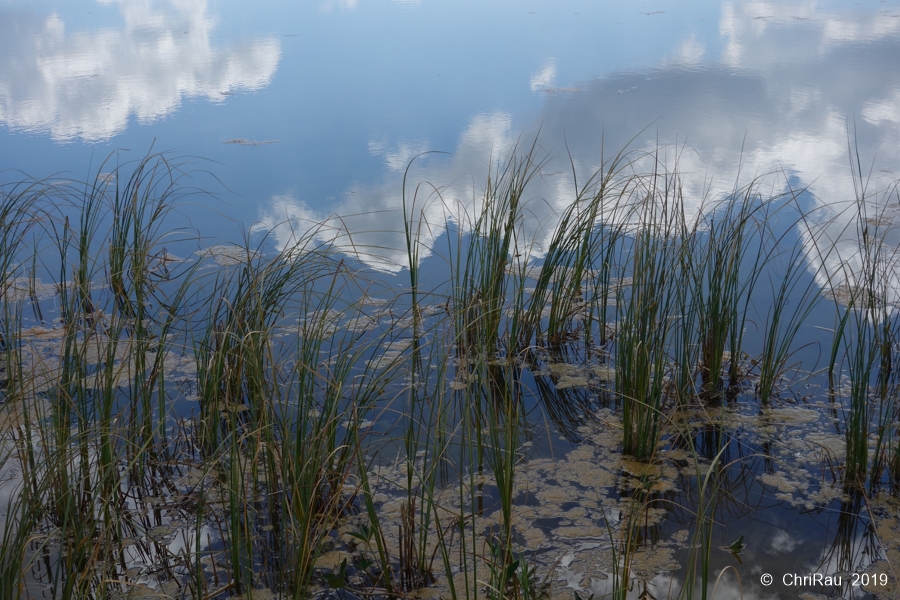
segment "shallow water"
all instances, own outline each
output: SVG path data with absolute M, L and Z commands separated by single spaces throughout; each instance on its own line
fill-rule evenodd
M 865 220 L 884 235 L 883 275 L 891 303 L 899 301 L 895 184 L 900 170 L 900 3 L 704 2 L 686 5 L 574 1 L 476 2 L 329 0 L 279 6 L 216 2 L 30 2 L 6 0 L 0 4 L 0 169 L 0 183 L 30 176 L 86 181 L 152 149 L 194 158 L 191 184 L 216 196 L 194 196 L 170 218 L 169 226 L 199 234 L 214 252 L 191 255 L 226 269 L 235 265 L 231 250 L 214 244 L 249 238 L 267 251 L 289 249 L 310 228 L 381 281 L 364 308 L 373 323 L 334 318 L 334 327 L 390 333 L 368 365 L 383 369 L 407 351 L 409 320 L 394 316 L 390 302 L 409 286 L 402 210 L 403 178 L 415 221 L 420 219 L 424 288 L 446 281 L 447 240 L 469 232 L 483 207 L 480 197 L 490 166 L 537 140 L 539 168 L 519 227 L 534 259 L 543 257 L 557 220 L 589 175 L 624 148 L 652 156 L 680 174 L 688 217 L 758 176 L 762 196 L 798 189 L 784 239 L 800 239 L 806 274 L 836 297 L 853 288 L 860 244 L 856 200 L 865 195 Z M 822 304 L 801 333 L 793 359 L 802 364 L 776 406 L 761 409 L 749 388 L 733 407 L 681 424 L 697 434 L 692 452 L 715 454 L 729 435 L 725 497 L 715 509 L 715 544 L 727 546 L 743 535 L 747 547 L 740 561 L 723 550 L 712 556 L 713 570 L 726 569 L 716 597 L 864 597 L 878 586 L 854 587 L 851 573 L 887 573 L 887 562 L 870 563 L 896 553 L 896 502 L 885 494 L 870 505 L 835 484 L 832 458 L 844 452 L 820 374 L 804 379 L 829 343 L 822 329 L 834 326 L 830 302 Z M 616 406 L 602 399 L 610 366 L 581 364 L 588 359 L 576 349 L 566 363 L 540 355 L 540 368 L 525 376 L 528 408 L 535 415 L 516 480 L 516 540 L 532 564 L 553 580 L 557 598 L 610 592 L 613 542 L 630 514 L 636 476 L 649 476 L 654 483 L 640 536 L 647 543 L 634 559 L 635 586 L 629 597 L 664 597 L 682 585 L 693 527 L 698 477 L 687 464 L 685 442 L 667 439 L 669 456 L 649 475 L 620 456 Z M 146 524 L 144 556 L 129 557 L 143 581 L 161 547 L 151 547 L 154 534 L 170 543 L 186 516 L 181 508 Z M 181 417 L 194 413 L 191 359 L 172 355 L 172 380 L 187 382 L 178 399 Z M 779 576 L 816 573 L 845 575 L 838 587 L 786 586 Z M 771 287 L 759 288 L 747 346 L 760 344 Z M 378 500 L 392 532 L 403 495 L 384 482 Z M 497 524 L 497 497 L 489 478 L 482 480 L 485 529 Z M 400 416 L 385 406 L 370 435 L 396 435 Z M 58 341 L 50 331 L 36 331 L 36 356 Z M 376 476 L 399 481 L 387 451 Z M 282 327 L 286 340 L 302 329 L 293 316 Z M 776 576 L 771 588 L 757 583 L 766 571 Z M 203 548 L 222 547 L 214 535 Z M 461 377 L 450 388 L 466 389 Z
M 893 2 L 831 3 L 706 2 L 675 6 L 666 3 L 636 7 L 614 2 L 389 2 L 329 1 L 251 7 L 219 2 L 4 2 L 1 7 L 0 165 L 40 177 L 57 173 L 83 180 L 110 152 L 127 147 L 118 160 L 142 155 L 151 146 L 217 162 L 198 165 L 222 179 L 214 212 L 188 207 L 185 215 L 202 234 L 237 240 L 253 222 L 274 230 L 275 244 L 284 247 L 292 239 L 286 219 L 302 230 L 338 214 L 323 238 L 347 229 L 354 244 L 369 247 L 366 260 L 372 267 L 395 272 L 404 264 L 398 216 L 403 171 L 413 157 L 424 151 L 451 152 L 420 159 L 409 182 L 427 181 L 442 188 L 445 207 L 433 202 L 426 212 L 437 239 L 447 214 L 472 205 L 491 161 L 504 157 L 519 138 L 536 134 L 549 159 L 534 195 L 545 200 L 525 227 L 541 241 L 541 224 L 573 199 L 572 165 L 582 178 L 600 164 L 601 148 L 610 156 L 630 143 L 633 150 L 665 148 L 668 164 L 684 171 L 688 202 L 695 207 L 732 189 L 736 179 L 781 169 L 785 178 L 771 182 L 776 188 L 810 186 L 821 222 L 837 213 L 836 204 L 854 199 L 847 144 L 858 147 L 871 192 L 898 179 L 900 75 L 892 66 L 900 59 L 900 6 Z

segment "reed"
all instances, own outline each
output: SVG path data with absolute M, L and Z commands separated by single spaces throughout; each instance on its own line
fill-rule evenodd
M 766 406 L 772 397 L 778 393 L 777 386 L 787 367 L 787 363 L 792 353 L 794 340 L 807 318 L 821 299 L 817 286 L 812 278 L 808 278 L 806 284 L 803 283 L 805 272 L 800 247 L 796 246 L 787 252 L 787 257 L 784 261 L 784 271 L 779 280 L 774 281 L 770 280 L 773 302 L 763 325 L 764 337 L 762 351 L 758 362 L 759 370 L 759 378 L 757 384 L 757 393 L 762 403 Z
M 409 381 L 404 447 L 406 461 L 405 502 L 401 507 L 399 574 L 399 586 L 404 592 L 420 588 L 434 581 L 428 548 L 433 518 L 438 522 L 434 497 L 437 479 L 447 442 L 445 434 L 445 381 L 447 374 L 447 358 L 434 342 L 429 348 L 422 347 L 426 335 L 421 303 L 422 297 L 419 282 L 420 257 L 419 252 L 422 228 L 428 226 L 423 209 L 416 216 L 421 186 L 417 187 L 410 203 L 407 192 L 407 178 L 412 161 L 404 174 L 403 195 L 404 226 L 410 285 L 410 306 L 412 321 L 410 333 Z M 438 372 L 434 381 L 426 365 L 433 365 Z
M 694 470 L 694 479 L 697 485 L 696 496 L 696 506 L 694 510 L 694 530 L 691 537 L 684 585 L 678 597 L 690 599 L 700 598 L 704 600 L 708 597 L 711 578 L 711 555 L 713 547 L 713 530 L 716 523 L 716 512 L 722 487 L 724 473 L 728 466 L 722 464 L 722 460 L 728 449 L 728 444 L 721 445 L 716 453 L 704 467 L 699 455 L 694 451 L 692 442 L 692 463 Z M 696 588 L 699 582 L 699 594 Z
M 761 239 L 757 217 L 766 207 L 759 194 L 756 181 L 742 188 L 736 186 L 730 196 L 712 210 L 703 235 L 701 258 L 695 262 L 693 302 L 697 304 L 697 321 L 701 392 L 708 400 L 719 401 L 726 386 L 733 397 L 741 380 L 740 363 L 749 301 L 764 266 Z M 722 378 L 723 371 L 727 371 L 728 381 L 727 387 Z M 750 252 L 754 245 L 758 248 L 755 257 Z
M 683 220 L 678 177 L 656 172 L 650 177 L 641 193 L 641 220 L 633 238 L 631 250 L 631 293 L 627 297 L 620 291 L 618 303 L 624 306 L 616 337 L 616 392 L 623 404 L 624 452 L 647 462 L 654 456 L 660 436 L 660 423 L 666 391 L 665 378 L 670 368 L 666 351 L 671 341 L 672 319 L 678 298 L 676 291 L 681 284 L 682 272 L 677 269 L 678 251 Z
M 855 204 L 858 247 L 856 254 L 849 261 L 858 268 L 841 274 L 841 279 L 849 291 L 845 312 L 842 317 L 835 344 L 842 340 L 850 379 L 849 409 L 846 425 L 846 454 L 845 479 L 848 484 L 862 486 L 868 481 L 873 489 L 877 486 L 883 467 L 886 448 L 890 443 L 890 422 L 894 404 L 894 396 L 891 392 L 893 376 L 893 355 L 896 337 L 893 310 L 891 306 L 891 278 L 895 271 L 896 258 L 884 240 L 891 231 L 878 226 L 884 215 L 870 215 L 867 206 L 871 201 L 867 196 L 865 187 L 857 176 L 855 180 L 858 198 Z M 876 433 L 874 451 L 870 460 L 870 436 L 874 426 Z M 877 404 L 878 417 L 873 419 Z
M 13 356 L 7 353 L 7 363 L 17 375 L 13 389 L 22 434 L 15 437 L 23 470 L 22 485 L 11 497 L 9 510 L 20 518 L 5 529 L 4 538 L 28 536 L 42 540 L 34 551 L 25 551 L 26 544 L 18 545 L 22 566 L 30 564 L 41 553 L 54 556 L 54 565 L 46 572 L 53 597 L 83 597 L 96 587 L 98 578 L 116 578 L 124 530 L 137 526 L 121 502 L 128 476 L 146 485 L 154 478 L 142 470 L 154 432 L 141 427 L 122 430 L 116 409 L 121 400 L 120 387 L 133 373 L 145 394 L 154 395 L 156 382 L 150 366 L 139 359 L 149 353 L 148 345 L 135 344 L 134 323 L 98 288 L 106 271 L 96 256 L 107 239 L 101 232 L 102 213 L 110 204 L 121 203 L 122 191 L 109 185 L 109 178 L 101 175 L 82 189 L 41 186 L 35 199 L 54 198 L 49 208 L 13 199 L 34 213 L 19 224 L 39 223 L 58 250 L 60 327 L 49 333 L 56 353 L 48 359 L 39 359 L 34 346 L 39 340 L 24 335 L 21 309 L 17 310 Z M 180 308 L 178 294 L 168 297 L 167 311 L 158 314 L 159 305 L 147 301 L 144 328 L 155 331 L 154 350 L 166 355 L 168 330 Z M 157 174 L 144 178 L 144 172 L 159 166 L 159 157 L 149 156 L 138 163 L 125 187 L 134 191 L 159 187 Z M 149 270 L 147 248 L 131 247 L 121 252 L 136 262 L 130 268 L 131 276 L 139 277 L 137 269 Z M 152 225 L 145 223 L 133 227 L 134 236 L 148 239 L 154 235 Z M 4 311 L 17 304 L 6 294 L 17 287 L 4 278 Z M 8 598 L 23 593 L 22 582 L 5 581 Z M 29 297 L 34 302 L 36 260 L 32 261 Z M 4 257 L 16 257 L 15 250 L 8 243 Z M 146 290 L 148 282 L 144 279 L 135 286 Z M 18 231 L 14 226 L 3 228 L 8 234 Z M 77 220 L 69 218 L 73 202 Z
M 759 178 L 689 216 L 682 177 L 656 154 L 626 153 L 600 157 L 601 168 L 576 187 L 544 249 L 522 234 L 543 160 L 536 140 L 518 147 L 491 170 L 474 215 L 451 210 L 459 236 L 447 236 L 447 280 L 427 287 L 422 247 L 427 203 L 444 202 L 443 189 L 426 183 L 402 193 L 409 288 L 375 311 L 364 302 L 377 285 L 350 260 L 337 257 L 317 227 L 294 236 L 297 244 L 273 254 L 265 240 L 199 252 L 196 262 L 178 262 L 169 250 L 200 244 L 189 232 L 167 230 L 167 216 L 185 192 L 183 164 L 154 154 L 78 188 L 32 182 L 0 194 L 0 334 L 6 443 L 0 449 L 0 468 L 18 467 L 0 540 L 0 597 L 34 597 L 37 583 L 22 574 L 36 568 L 51 598 L 105 598 L 145 590 L 129 569 L 140 558 L 157 566 L 153 582 L 168 595 L 201 599 L 260 595 L 265 587 L 284 597 L 307 598 L 324 585 L 370 596 L 401 596 L 441 581 L 452 598 L 545 598 L 549 579 L 517 540 L 517 487 L 524 459 L 522 444 L 539 427 L 555 427 L 573 443 L 580 439 L 579 425 L 599 406 L 621 407 L 623 452 L 651 464 L 662 446 L 691 440 L 694 531 L 683 597 L 707 597 L 714 525 L 732 440 L 714 423 L 686 433 L 673 424 L 691 408 L 737 398 L 752 379 L 744 358 L 757 351 L 759 403 L 772 404 L 802 328 L 820 296 L 803 263 L 802 248 L 778 228 L 792 226 L 784 212 L 803 192 L 763 195 Z M 849 373 L 846 482 L 874 485 L 888 467 L 900 473 L 900 450 L 892 430 L 897 382 L 893 352 L 898 337 L 888 282 L 895 267 L 883 231 L 865 226 L 870 216 L 858 209 L 861 265 L 847 309 L 840 309 L 829 370 Z M 634 557 L 647 532 L 639 522 L 656 497 L 645 479 L 636 489 L 619 491 L 633 504 L 613 543 L 616 597 L 628 595 Z M 765 279 L 773 295 L 757 349 L 744 336 Z M 42 322 L 37 279 L 53 272 L 60 321 Z M 558 361 L 585 376 L 567 387 L 551 367 Z M 349 553 L 329 574 L 321 559 L 332 550 Z M 394 481 L 374 473 L 393 459 L 403 468 Z M 166 527 L 180 530 L 184 547 L 173 551 Z M 400 500 L 396 517 L 380 505 L 390 495 Z M 827 258 L 824 236 L 810 234 Z M 490 527 L 484 526 L 487 511 L 497 515 Z
M 585 343 L 591 343 L 593 322 L 600 323 L 600 341 L 605 344 L 607 334 L 605 325 L 611 296 L 616 291 L 610 286 L 617 252 L 620 248 L 633 208 L 627 201 L 633 180 L 623 176 L 633 164 L 624 151 L 607 160 L 601 153 L 601 167 L 579 187 L 573 202 L 563 211 L 555 228 L 549 245 L 534 276 L 535 284 L 530 300 L 521 312 L 521 334 L 517 346 L 520 351 L 526 349 L 540 337 L 557 346 L 574 338 L 573 316 L 586 312 L 587 320 L 584 329 Z M 548 304 L 550 309 L 546 319 L 544 314 Z
M 540 168 L 536 155 L 536 139 L 527 153 L 519 157 L 514 150 L 488 178 L 479 213 L 473 216 L 466 251 L 459 254 L 464 263 L 461 270 L 452 276 L 454 313 L 457 317 L 457 335 L 462 353 L 485 352 L 484 357 L 489 358 L 498 351 L 506 299 L 509 292 L 507 274 L 510 269 L 524 269 L 524 261 L 517 267 L 510 261 L 526 251 L 526 245 L 520 238 L 519 228 L 523 217 L 525 188 Z M 521 317 L 522 294 L 512 294 L 521 304 L 512 307 L 509 326 L 517 331 Z M 517 336 L 506 336 L 513 340 Z
M 891 423 L 895 412 L 897 382 L 894 356 L 898 332 L 895 312 L 897 253 L 889 241 L 895 231 L 886 212 L 897 195 L 896 183 L 879 193 L 871 192 L 868 178 L 864 175 L 859 151 L 848 144 L 855 197 L 834 219 L 849 215 L 848 224 L 835 235 L 829 238 L 815 232 L 812 226 L 807 226 L 807 236 L 812 240 L 823 264 L 837 263 L 839 267 L 825 274 L 828 282 L 825 292 L 834 300 L 835 321 L 827 367 L 829 390 L 833 401 L 837 400 L 836 379 L 845 369 L 849 379 L 845 417 L 845 436 L 846 446 L 844 480 L 847 486 L 860 488 L 868 484 L 873 492 L 879 487 L 885 467 L 895 459 L 896 453 Z M 874 432 L 874 445 L 869 441 Z
M 23 286 L 17 285 L 25 276 L 20 266 L 21 251 L 30 231 L 37 222 L 36 209 L 46 193 L 46 186 L 41 182 L 24 182 L 8 190 L 0 190 L 0 321 L 0 350 L 2 357 L 0 364 L 0 397 L 6 406 L 22 407 L 2 415 L 2 432 L 5 438 L 11 434 L 12 449 L 7 441 L 0 452 L 0 469 L 5 471 L 10 465 L 19 464 L 23 470 L 23 482 L 9 493 L 10 501 L 2 527 L 2 543 L 0 547 L 0 593 L 10 598 L 19 598 L 21 593 L 20 577 L 30 564 L 26 549 L 33 538 L 43 508 L 37 488 L 26 485 L 26 480 L 33 484 L 39 481 L 32 476 L 37 467 L 35 439 L 31 425 L 33 417 L 26 402 L 30 386 L 28 374 L 23 365 L 23 354 L 19 341 L 22 337 L 23 310 L 27 296 L 21 292 Z M 36 496 L 39 501 L 28 501 Z M 17 427 L 19 420 L 24 427 Z
M 489 179 L 482 202 L 481 213 L 472 220 L 472 234 L 459 240 L 451 260 L 451 296 L 451 311 L 454 330 L 453 346 L 458 349 L 456 377 L 466 383 L 451 399 L 458 403 L 454 412 L 462 417 L 459 440 L 460 505 L 475 513 L 481 501 L 475 491 L 482 486 L 477 482 L 486 466 L 493 476 L 500 499 L 501 525 L 486 542 L 480 541 L 474 518 L 462 513 L 457 518 L 458 524 L 471 523 L 470 527 L 461 527 L 461 542 L 473 556 L 480 549 L 489 566 L 488 595 L 495 598 L 520 593 L 515 574 L 519 564 L 514 555 L 512 532 L 512 497 L 521 421 L 521 402 L 518 378 L 519 359 L 514 341 L 522 338 L 524 304 L 525 262 L 514 259 L 527 251 L 519 237 L 526 186 L 540 166 L 535 157 L 536 140 L 522 159 L 510 154 Z M 471 579 L 467 573 L 464 594 L 470 598 L 476 593 L 478 558 L 464 559 L 464 565 L 473 567 Z M 465 498 L 466 488 L 471 495 Z

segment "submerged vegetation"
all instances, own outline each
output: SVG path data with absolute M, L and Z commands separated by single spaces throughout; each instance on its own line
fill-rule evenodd
M 497 164 L 473 213 L 429 186 L 403 186 L 408 285 L 400 295 L 307 231 L 296 245 L 274 253 L 263 243 L 204 248 L 190 231 L 171 230 L 165 219 L 186 193 L 184 165 L 155 154 L 82 185 L 35 180 L 0 190 L 0 397 L 2 404 L 0 598 L 269 598 L 344 597 L 545 598 L 708 598 L 739 568 L 745 539 L 724 530 L 766 496 L 811 513 L 838 510 L 839 535 L 824 560 L 836 571 L 869 573 L 876 558 L 894 556 L 873 515 L 896 514 L 900 453 L 897 431 L 897 251 L 884 211 L 899 200 L 896 189 L 870 194 L 856 163 L 855 246 L 830 238 L 821 218 L 802 209 L 808 192 L 780 182 L 765 194 L 766 177 L 738 183 L 725 198 L 686 201 L 680 173 L 655 155 L 617 154 L 582 183 L 541 246 L 522 234 L 541 167 L 537 143 Z M 441 257 L 419 258 L 427 204 L 443 202 L 454 223 Z M 890 561 L 877 570 L 886 577 L 874 591 L 896 583 Z M 437 264 L 447 276 L 436 284 L 422 272 Z M 736 558 L 725 571 L 720 556 Z

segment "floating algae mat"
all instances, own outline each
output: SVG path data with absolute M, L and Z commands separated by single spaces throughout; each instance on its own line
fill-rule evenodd
M 900 196 L 900 0 L 651 3 L 517 0 L 312 0 L 290 3 L 153 0 L 2 0 L 0 21 L 0 599 L 476 599 L 656 599 L 894 598 L 900 566 Z
M 763 592 L 758 577 L 767 572 L 783 577 L 818 573 L 844 580 L 841 585 L 782 584 L 782 588 L 808 593 L 804 597 L 866 597 L 862 588 L 852 590 L 852 581 L 869 579 L 869 592 L 893 591 L 890 557 L 900 551 L 896 534 L 900 504 L 889 495 L 867 504 L 860 494 L 844 488 L 832 475 L 823 474 L 823 465 L 840 452 L 844 439 L 835 432 L 828 406 L 770 408 L 762 414 L 743 406 L 685 417 L 683 438 L 666 445 L 651 464 L 622 456 L 619 430 L 622 422 L 613 410 L 601 410 L 579 431 L 584 441 L 557 457 L 529 457 L 529 447 L 521 449 L 514 476 L 511 530 L 519 560 L 527 560 L 548 598 L 601 597 L 613 594 L 626 567 L 632 592 L 664 597 L 681 588 L 698 535 L 696 515 L 698 481 L 727 461 L 717 483 L 721 497 L 709 515 L 713 522 L 711 567 L 716 574 L 728 566 L 742 574 L 739 582 L 726 571 L 716 593 L 726 597 Z M 184 582 L 161 574 L 166 563 L 176 562 L 201 534 L 201 565 L 211 579 L 219 568 L 223 579 L 229 567 L 221 521 L 227 519 L 229 496 L 225 475 L 207 465 L 171 459 L 158 484 L 144 483 L 159 495 L 135 496 L 131 509 L 138 524 L 121 542 L 128 558 L 125 591 L 110 597 L 183 597 Z M 443 523 L 453 522 L 467 503 L 459 498 L 474 498 L 479 510 L 470 513 L 468 525 L 479 533 L 481 547 L 470 548 L 471 558 L 450 544 L 449 567 L 458 588 L 465 588 L 467 576 L 488 578 L 491 567 L 487 546 L 504 520 L 493 475 L 477 474 L 463 478 L 465 486 L 447 486 L 434 492 L 434 511 Z M 374 542 L 359 539 L 369 523 L 364 512 L 351 511 L 338 521 L 315 560 L 317 582 L 308 593 L 328 596 L 327 578 L 351 565 L 349 573 L 337 587 L 367 591 L 376 584 L 369 565 L 378 559 Z M 403 515 L 409 505 L 405 482 L 410 471 L 422 470 L 421 460 L 411 466 L 404 460 L 371 468 L 369 475 L 386 553 L 402 557 Z M 435 576 L 428 585 L 408 592 L 413 597 L 451 597 L 439 554 L 440 537 L 433 523 L 425 553 Z M 705 458 L 690 438 L 725 437 L 730 445 L 724 459 Z M 275 526 L 259 520 L 255 544 L 264 547 Z M 727 546 L 742 537 L 742 554 L 732 554 Z M 206 524 L 197 520 L 198 501 L 203 501 Z M 258 588 L 251 597 L 283 597 Z M 476 579 L 478 596 L 487 594 L 482 581 Z M 32 574 L 39 579 L 50 576 L 37 567 Z M 784 572 L 787 563 L 797 564 L 797 573 Z
M 200 238 L 175 238 L 164 224 L 172 199 L 171 162 L 151 154 L 127 173 L 100 177 L 77 203 L 43 182 L 2 197 L 0 267 L 3 427 L 0 598 L 107 598 L 533 598 L 894 597 L 900 542 L 900 436 L 897 431 L 900 332 L 893 232 L 867 220 L 866 211 L 899 201 L 894 188 L 855 202 L 859 239 L 838 239 L 803 209 L 803 191 L 762 196 L 765 180 L 753 180 L 694 215 L 684 209 L 680 172 L 663 170 L 645 154 L 608 163 L 560 215 L 544 246 L 524 239 L 521 215 L 540 201 L 523 201 L 540 163 L 531 152 L 513 152 L 497 165 L 485 189 L 482 211 L 440 256 L 418 256 L 424 229 L 410 220 L 403 283 L 319 238 L 316 227 L 293 246 L 275 252 L 268 244 L 203 248 Z
M 774 590 L 776 597 L 893 597 L 894 583 L 891 556 L 897 549 L 898 503 L 890 494 L 868 504 L 860 492 L 847 489 L 825 466 L 843 451 L 843 436 L 835 432 L 831 408 L 823 404 L 799 407 L 787 404 L 759 412 L 746 404 L 683 416 L 675 435 L 662 445 L 654 462 L 639 462 L 621 454 L 621 417 L 605 408 L 578 430 L 584 441 L 558 457 L 533 457 L 523 448 L 515 470 L 510 525 L 519 559 L 534 567 L 540 593 L 555 598 L 616 597 L 622 577 L 629 579 L 627 597 L 672 597 L 680 593 L 698 551 L 707 551 L 717 597 L 765 597 Z M 407 500 L 403 485 L 407 467 L 405 463 L 377 468 L 374 501 L 395 532 Z M 472 517 L 472 526 L 488 539 L 502 528 L 503 519 L 494 477 L 477 475 L 467 479 L 474 488 L 479 508 Z M 708 477 L 716 477 L 718 499 L 707 507 L 710 530 L 705 532 L 698 524 L 699 490 Z M 460 513 L 460 492 L 454 488 L 441 491 L 434 500 L 447 521 Z M 371 551 L 346 534 L 356 526 L 348 523 L 343 530 L 343 558 L 364 562 Z M 437 581 L 426 597 L 449 597 L 453 593 L 446 582 Z M 450 566 L 458 586 L 465 586 L 463 568 L 455 554 Z M 718 437 L 719 445 L 705 446 L 722 455 L 704 456 L 705 438 Z M 384 539 L 394 552 L 401 542 L 394 532 Z M 765 572 L 778 578 L 768 586 L 760 580 Z M 486 579 L 491 565 L 478 566 Z M 429 546 L 427 554 L 432 558 L 438 548 Z

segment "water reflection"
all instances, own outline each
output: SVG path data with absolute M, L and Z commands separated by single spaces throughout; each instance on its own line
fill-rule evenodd
M 849 145 L 859 149 L 872 215 L 885 200 L 882 192 L 897 178 L 900 160 L 900 72 L 892 66 L 900 59 L 900 18 L 889 11 L 827 11 L 813 4 L 795 3 L 723 4 L 719 26 L 723 47 L 714 50 L 691 33 L 656 69 L 617 74 L 545 95 L 539 116 L 525 123 L 502 111 L 475 114 L 447 158 L 432 156 L 414 163 L 408 182 L 429 182 L 440 190 L 440 196 L 423 187 L 415 212 L 429 222 L 421 242 L 430 249 L 449 224 L 463 229 L 479 211 L 480 193 L 490 165 L 516 144 L 521 131 L 540 131 L 539 144 L 552 156 L 536 182 L 523 226 L 523 239 L 534 240 L 534 253 L 539 256 L 558 215 L 576 196 L 568 154 L 581 181 L 601 164 L 601 139 L 608 153 L 622 149 L 641 127 L 650 124 L 652 129 L 631 144 L 632 149 L 652 152 L 664 145 L 663 161 L 684 173 L 684 194 L 690 212 L 731 191 L 738 179 L 744 183 L 761 174 L 774 173 L 760 188 L 764 194 L 809 187 L 801 208 L 810 214 L 810 228 L 800 228 L 812 271 L 831 262 L 834 271 L 852 259 L 849 255 L 820 256 L 813 240 L 856 243 L 855 211 L 847 210 L 858 198 L 850 168 Z M 406 261 L 400 209 L 403 166 L 425 146 L 420 141 L 371 142 L 369 151 L 385 160 L 383 180 L 347 190 L 340 198 L 326 204 L 293 195 L 278 195 L 259 216 L 283 248 L 293 243 L 295 231 L 323 221 L 328 225 L 319 235 L 336 239 L 341 249 L 358 254 L 370 267 L 397 272 Z M 522 83 L 539 93 L 555 85 L 556 64 L 550 59 Z M 892 249 L 900 240 L 887 240 Z M 820 284 L 829 277 L 820 272 Z
M 111 3 L 117 6 L 124 22 L 121 27 L 70 32 L 58 14 L 42 15 L 21 9 L 3 13 L 6 26 L 0 39 L 0 122 L 11 128 L 33 132 L 48 132 L 56 140 L 105 140 L 123 131 L 132 115 L 141 123 L 149 123 L 169 114 L 179 107 L 183 98 L 200 97 L 219 103 L 236 91 L 256 90 L 270 83 L 280 59 L 280 42 L 274 38 L 253 38 L 218 48 L 211 42 L 216 23 L 205 2 L 144 2 L 140 0 L 119 0 Z
M 409 160 L 421 149 L 421 144 L 402 142 L 390 147 L 378 141 L 368 145 L 374 154 L 383 155 L 387 171 L 381 183 L 348 191 L 340 198 L 329 204 L 330 214 L 319 207 L 290 195 L 275 196 L 260 216 L 260 227 L 271 230 L 279 251 L 293 245 L 314 227 L 320 241 L 333 241 L 339 250 L 355 255 L 372 268 L 395 273 L 408 263 L 403 226 L 403 180 Z M 520 141 L 515 132 L 511 115 L 498 111 L 473 117 L 453 153 L 447 156 L 433 154 L 421 156 L 412 164 L 407 176 L 408 213 L 416 223 L 419 234 L 421 260 L 431 255 L 436 240 L 453 224 L 462 233 L 468 232 L 482 209 L 482 191 L 487 172 L 495 161 L 505 158 Z M 544 201 L 530 203 L 527 217 L 522 224 L 525 239 L 532 240 L 538 256 L 552 233 L 555 218 L 574 197 L 575 187 L 571 180 L 564 177 L 551 177 L 543 184 L 553 189 Z
M 869 586 L 859 587 L 861 573 L 879 573 L 877 560 L 883 559 L 873 530 L 865 515 L 865 506 L 859 502 L 859 494 L 851 494 L 835 506 L 837 523 L 834 530 L 827 524 L 821 524 L 827 529 L 824 540 L 819 541 L 819 535 L 808 536 L 809 531 L 787 531 L 777 529 L 770 520 L 759 519 L 752 526 L 764 531 L 754 538 L 743 567 L 722 548 L 713 548 L 711 554 L 711 572 L 707 584 L 707 595 L 715 598 L 754 599 L 780 597 L 819 598 L 871 598 Z M 613 594 L 615 582 L 612 577 L 590 577 L 595 574 L 581 571 L 584 563 L 576 552 L 559 570 L 559 580 L 575 590 L 582 597 L 601 597 Z M 632 599 L 671 597 L 685 588 L 686 570 L 682 568 L 661 573 L 651 578 L 638 578 L 632 581 L 626 597 Z M 800 578 L 819 573 L 835 585 L 813 584 Z M 773 574 L 773 582 L 768 587 L 760 584 L 761 573 Z M 698 574 L 694 589 L 699 590 L 703 584 Z M 729 528 L 740 521 L 730 520 Z M 807 520 L 802 526 L 816 525 Z M 885 587 L 882 582 L 871 588 Z

